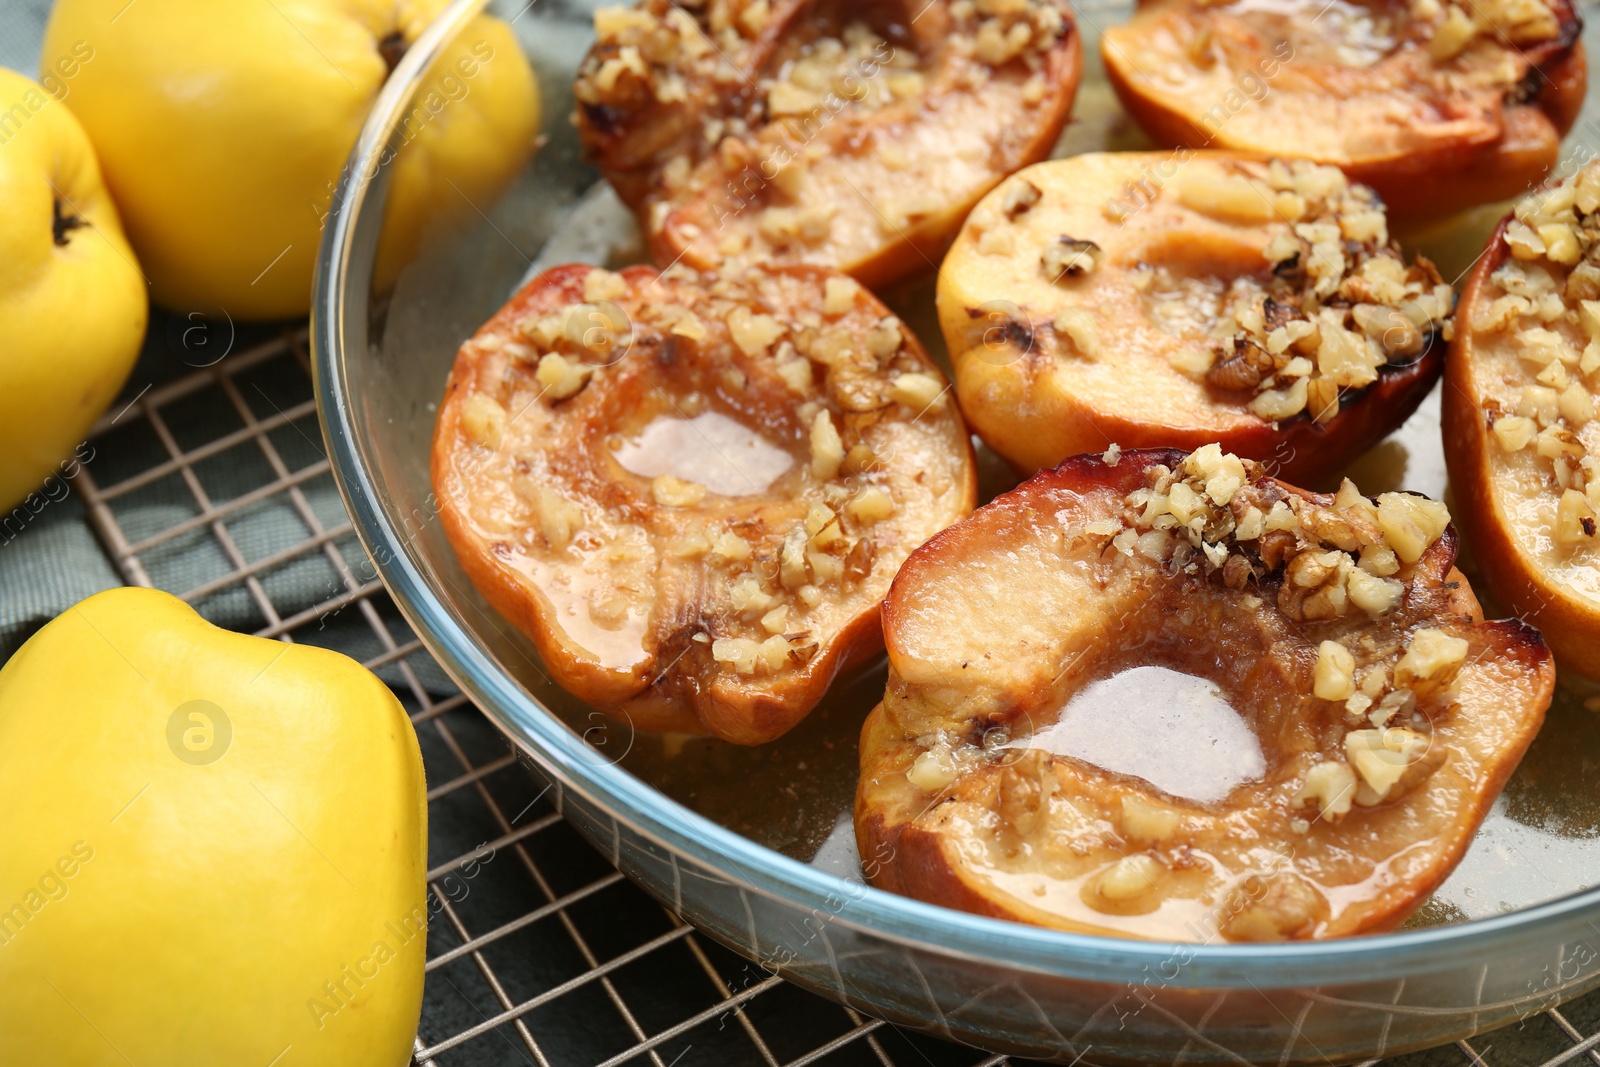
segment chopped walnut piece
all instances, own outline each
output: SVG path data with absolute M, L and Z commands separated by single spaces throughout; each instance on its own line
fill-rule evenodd
M 1452 5 L 1447 8 L 1446 18 L 1435 30 L 1428 46 L 1430 55 L 1436 62 L 1443 63 L 1450 61 L 1460 54 L 1479 31 L 1471 17 L 1460 7 Z
M 1503 451 L 1515 452 L 1527 447 L 1538 434 L 1538 426 L 1532 419 L 1519 416 L 1504 416 L 1494 421 L 1493 432 L 1496 440 Z
M 688 533 L 678 539 L 669 546 L 668 550 L 671 555 L 679 559 L 695 559 L 705 556 L 711 548 L 710 540 L 703 531 L 696 530 Z
M 1350 651 L 1338 642 L 1326 640 L 1321 642 L 1314 674 L 1313 692 L 1318 698 L 1331 701 L 1345 701 L 1355 693 L 1355 661 Z
M 1421 629 L 1412 634 L 1406 653 L 1395 666 L 1395 685 L 1406 686 L 1420 680 L 1432 680 L 1446 674 L 1453 674 L 1464 661 L 1469 644 L 1463 639 L 1451 636 L 1438 629 Z
M 671 326 L 670 333 L 676 336 L 681 336 L 693 340 L 704 340 L 707 336 L 707 331 L 704 325 L 698 317 L 691 313 L 686 312 Z
M 615 301 L 625 294 L 627 286 L 622 276 L 608 270 L 596 268 L 586 276 L 583 285 L 583 296 L 585 303 L 596 304 L 606 301 Z
M 861 286 L 852 279 L 844 276 L 831 276 L 824 283 L 823 312 L 830 316 L 839 316 L 850 310 L 854 305 Z
M 1358 568 L 1350 572 L 1347 578 L 1347 586 L 1350 602 L 1373 616 L 1383 615 L 1397 607 L 1404 595 L 1405 587 L 1401 582 L 1377 576 Z
M 1562 492 L 1558 505 L 1554 534 L 1558 542 L 1568 545 L 1593 542 L 1596 535 L 1596 513 L 1589 499 L 1585 494 L 1574 489 L 1567 489 Z
M 890 395 L 896 402 L 904 404 L 918 412 L 925 410 L 939 401 L 942 397 L 946 387 L 939 379 L 930 374 L 915 372 L 900 374 L 893 379 L 890 386 Z
M 751 546 L 746 539 L 730 531 L 722 531 L 711 543 L 709 551 L 713 558 L 727 562 L 741 562 L 749 559 L 752 553 Z
M 541 532 L 552 548 L 561 549 L 569 544 L 573 536 L 584 525 L 584 514 L 578 506 L 554 490 L 541 486 L 535 491 L 534 506 Z
M 1316 804 L 1320 817 L 1331 823 L 1338 821 L 1352 809 L 1356 785 L 1356 776 L 1348 765 L 1334 761 L 1324 761 L 1313 766 L 1307 773 L 1305 781 L 1295 799 L 1298 805 L 1304 805 L 1310 802 Z
M 1006 763 L 1001 767 L 997 791 L 996 815 L 1013 833 L 1024 838 L 1033 836 L 1047 829 L 1052 799 L 1057 785 L 1050 755 L 1041 749 L 1026 749 L 1013 761 Z
M 729 313 L 727 324 L 733 341 L 745 355 L 752 357 L 765 355 L 771 347 L 785 332 L 784 326 L 771 315 L 751 313 L 746 307 L 738 306 Z
M 743 614 L 767 612 L 778 598 L 764 591 L 760 581 L 754 575 L 743 575 L 729 587 L 730 604 L 735 611 Z
M 1095 313 L 1088 308 L 1078 307 L 1067 307 L 1059 311 L 1052 323 L 1052 327 L 1056 333 L 1069 339 L 1077 352 L 1088 359 L 1097 359 L 1101 351 L 1100 337 Z
M 1009 219 L 1013 220 L 1028 211 L 1039 202 L 1042 196 L 1041 190 L 1031 182 L 1023 178 L 1016 178 L 1007 185 L 1001 203 L 1001 211 Z
M 893 514 L 894 508 L 893 500 L 884 489 L 874 486 L 869 486 L 860 490 L 846 505 L 846 513 L 858 523 L 868 524 L 882 520 Z
M 903 337 L 898 320 L 890 316 L 883 319 L 868 332 L 866 340 L 867 351 L 876 359 L 882 360 L 892 355 L 899 350 L 903 343 Z
M 1092 272 L 1098 265 L 1103 254 L 1099 245 L 1091 241 L 1077 239 L 1064 235 L 1047 246 L 1041 254 L 1041 267 L 1046 277 L 1058 282 L 1068 278 L 1074 278 Z
M 1406 493 L 1385 493 L 1378 498 L 1378 521 L 1388 545 L 1404 563 L 1414 563 L 1443 532 L 1449 522 L 1449 515 L 1445 503 Z
M 1228 220 L 1250 223 L 1269 222 L 1277 217 L 1273 192 L 1261 178 L 1241 174 L 1218 178 L 1208 174 L 1192 174 L 1185 177 L 1178 186 L 1178 198 L 1182 204 L 1200 213 Z
M 476 444 L 492 449 L 499 447 L 506 426 L 507 414 L 503 406 L 492 398 L 481 393 L 474 394 L 464 403 L 461 415 L 461 424 L 468 438 Z
M 668 507 L 690 507 L 701 502 L 707 491 L 705 486 L 694 482 L 681 480 L 671 475 L 663 474 L 655 477 L 651 484 L 652 497 L 657 504 Z
M 568 358 L 558 353 L 553 352 L 545 355 L 540 359 L 535 377 L 545 388 L 545 394 L 553 401 L 567 399 L 583 388 L 593 371 L 592 366 Z
M 1114 902 L 1132 900 L 1155 890 L 1166 869 L 1157 858 L 1146 853 L 1138 853 L 1121 858 L 1096 879 L 1096 888 L 1099 894 L 1106 899 Z
M 1309 394 L 1309 381 L 1305 378 L 1298 378 L 1283 389 L 1262 391 L 1249 403 L 1250 410 L 1264 421 L 1277 422 L 1290 418 L 1305 410 Z
M 1191 454 L 1187 464 L 1203 482 L 1205 494 L 1213 504 L 1219 507 L 1228 505 L 1237 491 L 1244 485 L 1247 475 L 1243 461 L 1231 453 L 1223 453 L 1219 445 L 1211 444 L 1202 447 Z
M 761 655 L 761 643 L 749 638 L 735 637 L 714 639 L 712 646 L 712 656 L 715 661 L 728 664 L 741 675 L 755 674 L 758 663 L 763 662 Z
M 823 480 L 829 480 L 837 476 L 845 455 L 842 441 L 829 413 L 825 411 L 819 411 L 814 418 L 810 432 L 812 474 Z
M 914 787 L 930 793 L 938 793 L 954 782 L 958 775 L 958 768 L 949 749 L 940 747 L 927 750 L 920 754 L 906 771 L 906 776 Z
M 1428 736 L 1404 727 L 1354 730 L 1344 736 L 1347 755 L 1360 780 L 1354 799 L 1355 803 L 1365 806 L 1373 806 L 1391 798 L 1391 794 L 1414 768 L 1430 771 L 1438 765 L 1439 760 L 1427 761 L 1431 742 Z

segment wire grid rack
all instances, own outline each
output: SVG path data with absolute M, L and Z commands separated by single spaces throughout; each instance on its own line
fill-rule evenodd
M 507 742 L 442 674 L 378 582 L 337 499 L 316 416 L 304 329 L 290 330 L 179 378 L 149 388 L 95 429 L 95 456 L 74 479 L 92 523 L 126 582 L 173 591 L 213 620 L 280 640 L 356 647 L 405 703 L 418 732 L 429 781 L 429 922 L 425 993 L 414 1063 L 428 1065 L 800 1067 L 804 1065 L 906 1067 L 995 1067 L 1018 1062 L 923 1037 L 813 996 L 746 962 L 702 936 L 630 883 L 567 827 Z M 1512 1027 L 1440 1049 L 1384 1061 L 1388 1067 L 1550 1067 L 1585 1060 L 1600 1067 L 1600 993 Z M 284 518 L 297 522 L 304 536 L 284 544 Z M 129 461 L 132 454 L 167 456 L 153 465 Z M 265 517 L 276 521 L 274 536 L 261 534 Z

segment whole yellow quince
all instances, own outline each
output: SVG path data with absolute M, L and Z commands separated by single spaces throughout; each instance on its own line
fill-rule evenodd
M 0 804 L 5 830 L 0 856 L 0 1049 L 7 1064 L 125 1067 L 128 1063 L 185 1067 L 399 1067 L 408 1063 L 421 1003 L 425 939 L 426 788 L 417 740 L 402 707 L 377 677 L 336 652 L 223 632 L 168 593 L 125 587 L 96 595 L 67 610 L 32 637 L 0 671 Z
M 446 0 L 129 0 L 58 0 L 49 20 L 41 61 L 45 69 L 86 41 L 94 53 L 69 83 L 68 103 L 90 133 L 157 302 L 178 312 L 258 319 L 305 314 L 321 231 L 339 176 L 370 107 L 401 55 L 446 5 Z M 488 206 L 531 154 L 539 128 L 539 97 L 531 69 L 506 22 L 484 15 L 473 19 L 432 65 L 402 124 L 375 281 L 383 289 L 414 254 L 425 225 L 470 217 Z
M 138 354 L 147 323 L 148 299 L 143 278 L 102 180 L 96 156 L 82 127 L 65 105 L 27 77 L 0 68 L 0 456 L 0 512 L 9 511 L 53 473 L 71 475 L 72 454 L 122 385 Z

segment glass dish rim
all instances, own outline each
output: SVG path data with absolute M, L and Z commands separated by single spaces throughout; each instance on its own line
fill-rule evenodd
M 1156 969 L 1164 987 L 1288 989 L 1366 982 L 1379 973 L 1391 978 L 1427 973 L 1470 962 L 1487 963 L 1532 936 L 1578 922 L 1600 930 L 1600 886 L 1496 916 L 1422 929 L 1313 942 L 1258 944 L 1146 941 L 1058 931 L 952 910 L 846 880 L 764 847 L 698 814 L 604 759 L 515 681 L 453 616 L 411 555 L 409 544 L 385 512 L 379 487 L 363 457 L 346 377 L 344 328 L 353 257 L 361 247 L 376 251 L 372 219 L 381 219 L 383 195 L 366 214 L 362 212 L 378 183 L 371 180 L 421 76 L 441 48 L 486 6 L 486 0 L 453 0 L 404 55 L 373 105 L 332 198 L 316 265 L 310 343 L 317 407 L 334 479 L 360 541 L 401 612 L 453 680 L 548 776 L 661 848 L 790 907 L 809 911 L 843 899 L 830 921 L 922 951 L 1072 980 L 1123 982 Z M 1174 978 L 1164 976 L 1175 959 L 1183 961 Z

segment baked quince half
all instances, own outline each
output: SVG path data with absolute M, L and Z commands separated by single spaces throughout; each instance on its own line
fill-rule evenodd
M 1081 72 L 1081 44 L 1066 0 L 877 0 L 858 8 L 831 0 L 712 0 L 683 6 L 666 0 L 644 0 L 631 8 L 601 8 L 595 15 L 596 42 L 580 67 L 576 85 L 578 125 L 585 149 L 640 219 L 655 259 L 707 269 L 726 264 L 808 263 L 836 267 L 875 287 L 934 267 L 972 204 L 1008 174 L 1048 155 L 1067 119 Z
M 1456 337 L 1448 359 L 1443 404 L 1445 454 L 1459 513 L 1477 561 L 1497 598 L 1543 630 L 1558 656 L 1588 676 L 1600 678 L 1600 540 L 1596 531 L 1600 497 L 1600 429 L 1594 399 L 1600 368 L 1600 165 L 1591 164 L 1568 179 L 1529 195 L 1498 227 L 1463 290 Z
M 1187 455 L 1166 449 L 1074 457 L 980 509 L 911 555 L 883 605 L 890 669 L 886 695 L 862 729 L 857 839 L 879 887 L 951 907 L 1067 930 L 1160 939 L 1252 941 L 1333 937 L 1394 927 L 1446 877 L 1543 720 L 1555 680 L 1550 655 L 1537 632 L 1520 621 L 1487 622 L 1454 562 L 1457 541 L 1443 504 L 1402 492 L 1366 499 L 1347 480 L 1334 496 L 1300 490 L 1211 445 Z
M 1586 67 L 1578 9 L 1568 0 L 1294 0 L 1264 4 L 1243 0 L 1142 0 L 1130 22 L 1106 30 L 1100 45 L 1107 75 L 1122 102 L 1151 136 L 1165 145 L 1216 148 L 1304 158 L 1334 165 L 1377 190 L 1399 219 L 1436 219 L 1464 208 L 1515 196 L 1542 179 L 1558 159 L 1560 138 L 1574 123 L 1585 93 Z
M 745 745 L 771 740 L 803 718 L 841 669 L 880 650 L 879 602 L 908 553 L 975 505 L 976 479 L 971 443 L 945 381 L 915 336 L 851 277 L 806 265 L 720 275 L 632 266 L 619 273 L 577 265 L 555 268 L 530 282 L 459 350 L 435 429 L 431 472 L 444 529 L 470 579 L 497 610 L 534 641 L 553 680 L 590 704 L 628 716 L 638 728 L 707 733 Z
M 1137 208 L 1122 199 L 1124 185 L 1172 161 L 1161 154 L 1088 154 L 1035 165 L 1011 177 L 975 208 L 942 266 L 936 293 L 940 322 L 952 359 L 960 403 L 972 427 L 998 452 L 1028 472 L 1107 445 L 1199 447 L 1212 442 L 1303 482 L 1325 476 L 1399 426 L 1414 410 L 1439 376 L 1452 293 L 1427 259 L 1407 263 L 1389 234 L 1382 202 L 1334 168 L 1298 161 L 1256 160 L 1225 153 L 1197 153 Z

